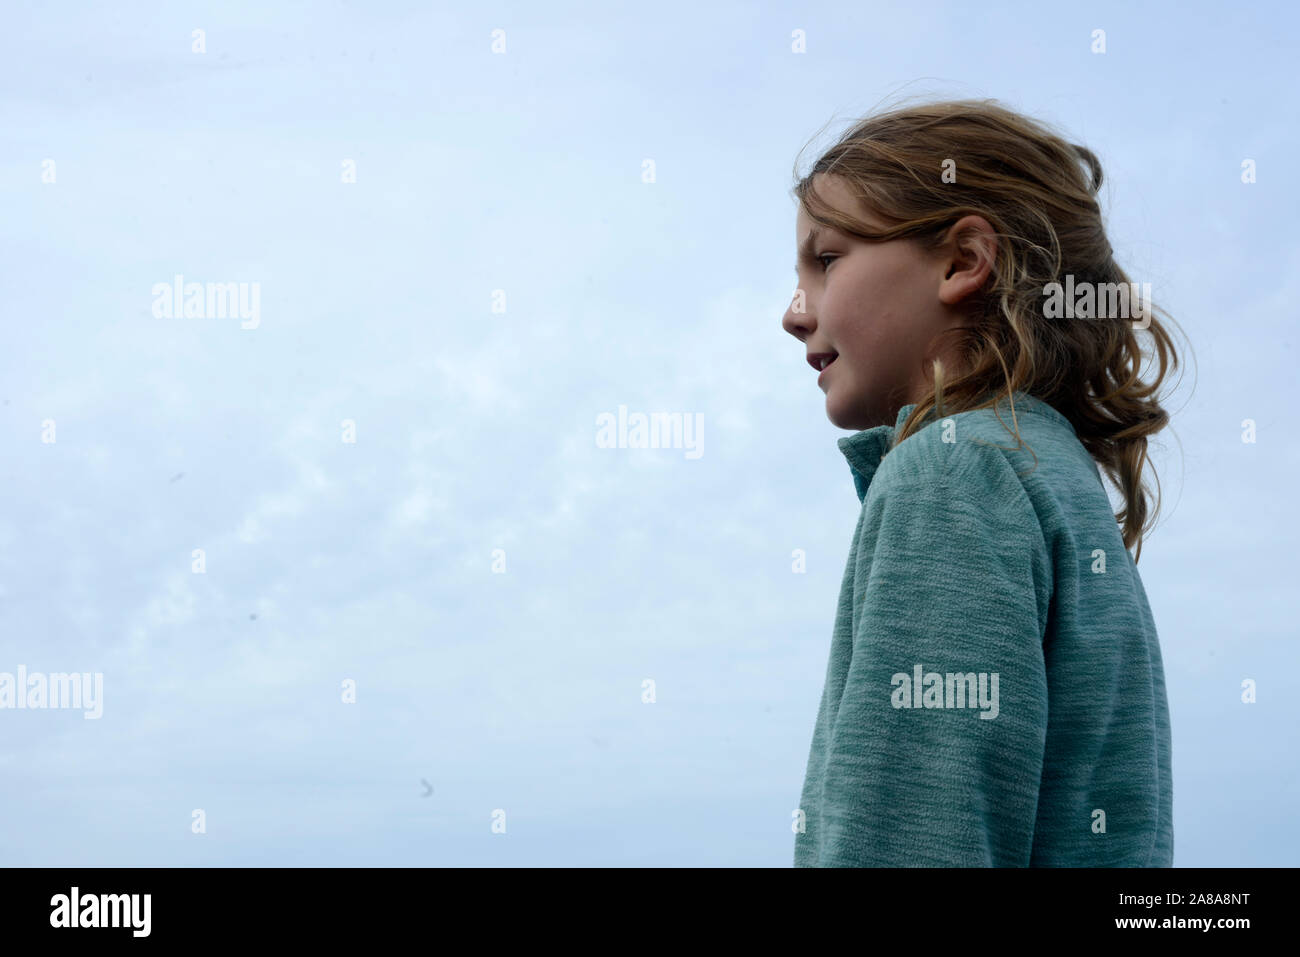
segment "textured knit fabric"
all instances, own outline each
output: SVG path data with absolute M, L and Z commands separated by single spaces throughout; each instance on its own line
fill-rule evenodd
M 1138 570 L 1125 547 L 1099 471 L 1066 418 L 1042 401 L 1017 392 L 1014 416 L 1027 449 L 1015 449 L 1010 403 L 933 420 L 890 451 L 895 433 L 914 406 L 903 407 L 894 426 L 880 426 L 839 439 L 862 504 L 842 585 L 826 677 L 802 791 L 794 855 L 795 866 L 1020 866 L 1171 867 L 1173 846 L 1169 715 L 1157 632 Z

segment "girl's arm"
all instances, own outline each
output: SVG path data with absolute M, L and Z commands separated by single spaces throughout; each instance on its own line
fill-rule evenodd
M 865 579 L 846 684 L 830 731 L 820 804 L 819 866 L 1026 866 L 1030 862 L 1048 716 L 1047 688 L 1042 644 L 1051 594 L 1051 564 L 1038 517 L 1013 469 L 999 450 L 968 441 L 945 447 L 938 443 L 894 450 L 896 468 L 881 471 L 866 503 L 868 528 L 876 530 L 873 554 L 857 558 Z

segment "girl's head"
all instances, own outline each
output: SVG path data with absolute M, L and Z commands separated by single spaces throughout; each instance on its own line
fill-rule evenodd
M 814 369 L 834 359 L 818 376 L 831 422 L 849 430 L 893 423 L 902 405 L 917 404 L 895 436 L 900 443 L 931 416 L 994 406 L 1002 396 L 1023 391 L 1049 403 L 1070 420 L 1080 440 L 1119 490 L 1125 503 L 1118 515 L 1126 547 L 1138 546 L 1154 515 L 1142 479 L 1148 437 L 1168 424 L 1157 390 L 1177 360 L 1172 340 L 1146 298 L 1120 313 L 1118 291 L 1130 292 L 1129 278 L 1113 259 L 1096 196 L 1102 181 L 1101 165 L 1090 149 L 1070 143 L 1044 125 L 988 101 L 955 101 L 901 108 L 871 116 L 847 131 L 796 184 L 799 287 L 782 326 L 802 342 Z M 1062 301 L 1045 293 L 1054 282 L 1078 296 L 1090 287 L 1103 318 L 1062 318 L 1048 308 Z M 1159 368 L 1143 380 L 1142 359 L 1153 353 Z

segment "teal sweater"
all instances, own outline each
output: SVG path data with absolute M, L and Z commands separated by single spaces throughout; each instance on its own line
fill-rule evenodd
M 825 680 L 795 826 L 794 866 L 1171 866 L 1173 852 L 1170 729 L 1161 655 L 1154 621 L 1136 566 L 1127 552 L 1098 469 L 1065 417 L 1041 401 L 1017 392 L 1015 406 L 1021 436 L 1038 458 L 1021 449 L 990 408 L 929 422 L 891 451 L 892 438 L 914 406 L 903 407 L 894 426 L 879 426 L 840 439 L 862 506 L 844 575 Z M 998 411 L 1010 426 L 1011 408 L 1004 397 Z

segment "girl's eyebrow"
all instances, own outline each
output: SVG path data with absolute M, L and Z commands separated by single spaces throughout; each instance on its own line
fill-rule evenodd
M 797 275 L 800 263 L 813 261 L 813 248 L 817 239 L 820 235 L 822 231 L 819 226 L 814 226 L 810 229 L 808 234 L 798 248 L 798 258 L 794 268 Z

